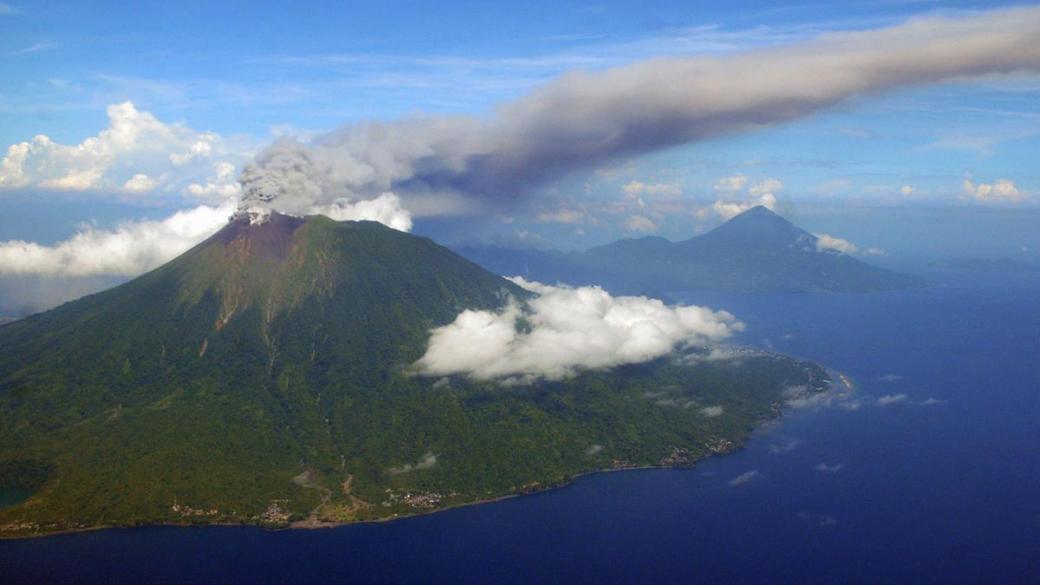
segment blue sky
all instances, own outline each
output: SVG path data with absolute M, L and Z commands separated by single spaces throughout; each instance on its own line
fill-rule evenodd
M 740 54 L 753 49 L 802 43 L 833 32 L 885 28 L 922 16 L 968 16 L 1017 3 L 917 1 L 823 3 L 707 2 L 482 3 L 334 2 L 182 2 L 133 7 L 113 2 L 11 2 L 0 4 L 0 148 L 26 143 L 42 133 L 52 143 L 75 147 L 109 128 L 112 105 L 133 103 L 122 115 L 150 114 L 155 149 L 117 156 L 102 176 L 56 181 L 72 153 L 38 163 L 51 177 L 0 183 L 0 242 L 16 239 L 51 244 L 72 236 L 86 220 L 102 230 L 130 220 L 159 220 L 180 209 L 219 204 L 243 166 L 276 137 L 290 134 L 306 141 L 345 124 L 448 113 L 483 118 L 570 71 L 599 71 L 656 57 Z M 777 210 L 805 226 L 890 252 L 878 262 L 898 262 L 901 255 L 1018 255 L 1035 258 L 1040 246 L 1038 205 L 1040 178 L 1035 162 L 1040 142 L 1040 74 L 1014 73 L 866 93 L 791 121 L 616 159 L 556 176 L 537 185 L 525 206 L 457 213 L 413 212 L 416 230 L 446 242 L 493 241 L 506 244 L 583 248 L 621 237 L 653 235 L 682 239 L 716 226 L 725 216 L 704 211 L 722 194 L 744 205 L 768 190 Z M 922 217 L 921 238 L 910 237 L 907 217 Z M 739 190 L 720 190 L 723 180 L 744 177 Z M 207 142 L 206 152 L 193 158 L 188 150 L 199 141 Z M 181 156 L 186 162 L 173 165 L 169 156 Z M 221 161 L 234 170 L 221 174 Z
M 7 3 L 0 18 L 0 49 L 4 54 L 0 140 L 10 144 L 40 132 L 69 143 L 93 134 L 105 124 L 104 106 L 127 99 L 163 119 L 225 134 L 245 133 L 261 139 L 273 129 L 325 130 L 355 119 L 396 117 L 416 111 L 473 113 L 481 111 L 574 68 L 596 69 L 656 56 L 722 52 L 794 41 L 828 31 L 868 28 L 897 23 L 911 15 L 962 12 L 1015 4 L 983 2 L 799 2 L 781 9 L 768 2 L 606 2 L 562 6 L 554 2 L 481 3 L 341 2 L 183 2 L 128 8 L 121 2 L 53 2 Z M 938 102 L 964 102 L 947 90 L 932 95 Z M 1012 106 L 998 96 L 990 103 Z

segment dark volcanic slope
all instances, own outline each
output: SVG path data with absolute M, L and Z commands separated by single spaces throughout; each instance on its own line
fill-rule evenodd
M 740 369 L 717 363 L 686 365 L 666 360 L 604 372 L 590 372 L 564 382 L 509 389 L 459 378 L 436 380 L 410 375 L 406 368 L 424 353 L 431 328 L 451 322 L 463 309 L 492 309 L 530 294 L 424 238 L 402 233 L 372 222 L 336 222 L 323 217 L 295 218 L 276 214 L 261 224 L 240 216 L 214 236 L 163 267 L 123 285 L 0 327 L 0 489 L 16 488 L 34 493 L 25 503 L 0 509 L 0 536 L 109 525 L 167 522 L 246 522 L 280 526 L 297 519 L 346 521 L 406 514 L 562 483 L 570 474 L 622 464 L 689 463 L 738 441 L 761 419 L 775 414 L 781 391 L 790 384 L 820 388 L 827 378 L 816 366 L 774 356 L 746 356 Z M 724 405 L 724 416 L 705 418 L 694 405 Z
M 926 282 L 916 277 L 873 266 L 850 256 L 829 250 L 817 250 L 815 236 L 801 229 L 764 207 L 754 207 L 703 236 L 675 243 L 658 236 L 622 240 L 581 253 L 568 253 L 469 248 L 459 250 L 463 255 L 499 274 L 526 274 L 533 280 L 574 284 L 601 284 L 616 291 L 632 293 L 689 289 L 708 289 L 742 291 L 869 291 L 925 286 Z

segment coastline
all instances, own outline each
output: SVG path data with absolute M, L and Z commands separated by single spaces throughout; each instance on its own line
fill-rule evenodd
M 314 521 L 307 519 L 294 521 L 286 525 L 270 526 L 254 523 L 221 521 L 202 523 L 157 522 L 134 525 L 98 525 L 30 533 L 5 533 L 0 530 L 0 542 L 44 538 L 64 535 L 107 530 L 160 527 L 193 528 L 218 527 L 218 526 L 252 528 L 268 531 L 307 530 L 331 529 L 354 525 L 378 524 L 429 515 L 467 507 L 485 505 L 520 497 L 548 492 L 569 487 L 578 479 L 601 474 L 631 471 L 660 470 L 692 470 L 701 462 L 713 457 L 723 457 L 743 450 L 757 432 L 767 428 L 782 417 L 786 409 L 779 407 L 775 415 L 758 422 L 740 443 L 733 443 L 733 448 L 721 453 L 710 453 L 686 465 L 664 465 L 656 464 L 601 468 L 580 472 L 570 476 L 560 484 L 444 506 L 435 509 L 364 520 L 334 522 Z M 831 368 L 824 369 L 831 378 L 831 388 L 823 392 L 837 390 L 841 393 L 855 393 L 855 387 L 851 379 L 841 371 Z
M 697 460 L 693 464 L 686 466 L 646 465 L 628 467 L 596 469 L 572 475 L 563 483 L 535 490 L 500 495 L 495 497 L 450 505 L 435 509 L 406 514 L 400 514 L 379 518 L 353 521 L 308 523 L 308 520 L 299 520 L 283 526 L 267 526 L 255 523 L 235 522 L 184 523 L 164 522 L 148 523 L 136 525 L 102 525 L 63 529 L 45 532 L 22 534 L 5 534 L 0 531 L 0 542 L 9 541 L 37 539 L 105 530 L 169 527 L 174 528 L 239 527 L 274 532 L 297 530 L 315 530 L 330 529 L 356 525 L 378 524 L 440 513 L 463 508 L 484 505 L 521 497 L 545 493 L 569 487 L 576 480 L 590 476 L 609 473 L 632 471 L 661 470 L 693 470 L 700 462 L 712 457 L 718 457 L 741 451 L 744 447 L 743 443 L 725 454 L 712 454 Z

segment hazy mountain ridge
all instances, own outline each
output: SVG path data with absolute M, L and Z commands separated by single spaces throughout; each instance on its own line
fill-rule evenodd
M 576 285 L 601 284 L 614 292 L 635 293 L 691 289 L 708 289 L 751 292 L 794 291 L 863 292 L 927 286 L 926 280 L 871 265 L 849 255 L 817 247 L 817 238 L 763 207 L 754 207 L 706 234 L 678 242 L 655 236 L 622 240 L 580 252 L 541 251 L 472 247 L 457 248 L 460 254 L 499 274 L 525 274 L 531 279 Z

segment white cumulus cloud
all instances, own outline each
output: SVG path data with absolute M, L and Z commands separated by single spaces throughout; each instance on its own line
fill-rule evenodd
M 993 184 L 983 183 L 975 183 L 971 178 L 965 178 L 963 184 L 964 190 L 977 201 L 984 202 L 993 202 L 1018 201 L 1023 197 L 1023 193 L 1019 190 L 1013 181 L 1006 179 L 998 179 Z
M 76 144 L 60 144 L 42 133 L 27 141 L 9 145 L 0 163 L 0 189 L 32 189 L 66 191 L 94 191 L 133 194 L 154 192 L 173 193 L 189 192 L 198 197 L 196 184 L 218 164 L 230 166 L 230 182 L 234 183 L 235 169 L 249 154 L 242 144 L 230 144 L 218 134 L 195 130 L 178 123 L 165 123 L 149 112 L 139 110 L 131 101 L 107 106 L 108 127 Z M 207 193 L 211 201 L 219 203 L 229 196 L 238 194 L 237 184 L 234 193 L 212 186 Z
M 123 189 L 130 192 L 140 193 L 149 191 L 155 188 L 158 183 L 157 179 L 152 178 L 142 172 L 134 175 L 123 184 Z
M 846 254 L 856 254 L 860 249 L 850 241 L 823 233 L 814 234 L 816 237 L 816 247 L 818 251 L 834 251 Z
M 584 369 L 607 368 L 624 364 L 644 362 L 666 355 L 681 344 L 698 344 L 727 337 L 744 326 L 729 313 L 696 306 L 668 306 L 656 299 L 628 296 L 615 297 L 598 287 L 569 287 L 544 285 L 515 277 L 511 281 L 538 294 L 524 305 L 514 301 L 501 311 L 465 310 L 451 323 L 433 330 L 426 354 L 412 367 L 417 373 L 434 376 L 460 374 L 479 379 L 497 379 L 515 382 L 530 382 L 539 379 L 559 380 Z
M 717 192 L 726 193 L 735 193 L 741 191 L 747 183 L 748 179 L 745 175 L 736 175 L 732 176 L 719 178 L 714 187 Z
M 721 198 L 715 201 L 711 206 L 702 208 L 697 213 L 698 217 L 705 219 L 714 214 L 726 220 L 730 219 L 756 206 L 762 206 L 775 211 L 777 202 L 775 192 L 783 189 L 783 182 L 774 178 L 770 178 L 748 185 L 748 177 L 741 175 L 720 178 L 716 183 L 714 188 Z
M 235 175 L 235 165 L 225 161 L 220 161 L 212 165 L 213 174 L 207 177 L 204 182 L 193 182 L 187 186 L 187 193 L 196 198 L 208 200 L 224 200 L 238 197 L 242 191 Z
M 818 252 L 836 252 L 844 254 L 858 254 L 864 256 L 886 256 L 888 253 L 881 248 L 873 247 L 862 249 L 851 241 L 824 233 L 813 234 L 816 239 L 815 245 Z
M 783 189 L 783 182 L 774 178 L 768 178 L 763 181 L 756 183 L 749 188 L 749 194 L 755 197 L 761 197 Z

